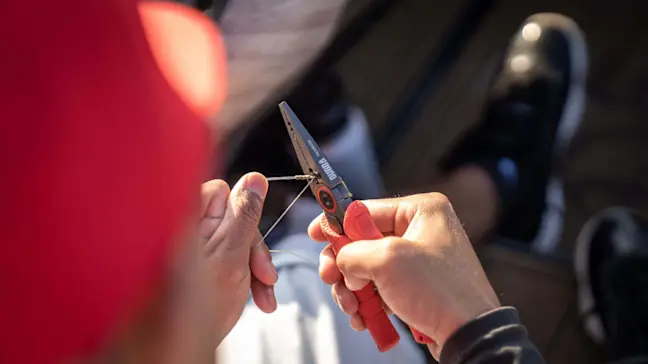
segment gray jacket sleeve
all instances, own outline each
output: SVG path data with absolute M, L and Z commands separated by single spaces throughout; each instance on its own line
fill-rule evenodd
M 484 314 L 460 328 L 446 342 L 440 356 L 440 364 L 510 364 L 514 363 L 525 364 L 540 364 L 544 362 L 538 350 L 528 337 L 526 329 L 520 322 L 516 309 L 512 307 L 503 307 Z

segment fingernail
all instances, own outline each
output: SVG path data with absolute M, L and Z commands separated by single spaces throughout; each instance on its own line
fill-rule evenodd
M 242 187 L 254 193 L 260 197 L 265 198 L 267 191 L 268 186 L 267 181 L 264 176 L 258 173 L 251 173 L 246 176 L 243 182 Z
M 346 307 L 343 303 L 342 297 L 336 296 L 336 300 L 341 310 L 345 313 L 347 313 L 347 311 Z
M 278 278 L 278 272 L 276 268 L 270 259 L 266 262 L 267 266 L 267 270 L 268 268 L 272 273 L 273 279 L 275 282 Z
M 336 304 L 340 309 L 341 311 L 346 313 L 340 299 L 339 295 L 334 294 L 333 297 L 334 300 Z
M 277 270 L 272 261 L 272 256 L 269 249 L 265 245 L 264 247 L 264 254 L 266 258 L 266 259 L 265 263 L 266 267 L 265 269 L 271 272 L 274 280 L 276 281 L 277 277 L 278 279 L 278 274 Z
M 267 286 L 264 291 L 264 295 L 265 295 L 269 303 L 270 303 L 274 306 L 276 306 L 276 299 L 273 286 Z

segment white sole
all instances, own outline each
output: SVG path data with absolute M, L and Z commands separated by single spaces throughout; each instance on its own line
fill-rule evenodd
M 549 13 L 541 13 L 529 17 L 525 23 L 536 22 L 542 26 L 548 26 L 565 30 L 565 34 L 569 42 L 571 54 L 571 74 L 570 87 L 565 105 L 565 109 L 559 122 L 553 152 L 552 160 L 556 160 L 564 156 L 573 137 L 580 126 L 585 108 L 586 94 L 586 83 L 588 67 L 588 55 L 587 46 L 584 35 L 576 23 L 569 18 L 559 14 Z M 531 246 L 534 251 L 541 254 L 548 254 L 555 251 L 562 236 L 565 203 L 562 178 L 558 172 L 554 170 L 549 178 L 545 199 L 546 206 L 538 233 L 534 239 Z
M 601 211 L 586 221 L 577 238 L 574 253 L 574 269 L 577 282 L 577 297 L 579 313 L 583 320 L 583 327 L 587 334 L 597 343 L 603 344 L 605 340 L 605 330 L 599 313 L 595 311 L 595 302 L 589 275 L 589 259 L 592 239 L 595 231 L 601 222 L 608 219 L 616 221 L 624 225 L 622 230 L 631 234 L 635 228 L 629 209 L 624 207 L 611 207 Z M 624 239 L 620 236 L 616 236 L 615 239 Z

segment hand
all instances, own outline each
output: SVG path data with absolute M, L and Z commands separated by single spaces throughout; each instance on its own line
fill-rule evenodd
M 359 290 L 372 280 L 388 309 L 409 325 L 437 342 L 427 346 L 436 359 L 448 337 L 461 326 L 481 314 L 501 306 L 463 229 L 448 199 L 444 195 L 432 193 L 392 199 L 373 200 L 364 202 L 372 215 L 346 216 L 355 219 L 351 225 L 359 228 L 376 226 L 386 237 L 378 240 L 353 242 L 341 248 L 336 258 L 329 244 L 320 255 L 320 276 L 325 283 L 332 285 L 333 297 L 343 311 L 351 316 L 351 326 L 357 330 L 364 330 L 365 326 L 358 312 L 358 302 L 352 291 Z M 327 241 L 321 226 L 321 216 L 312 221 L 308 233 L 315 241 Z
M 264 312 L 273 312 L 277 306 L 273 286 L 277 280 L 277 272 L 273 264 L 266 244 L 262 242 L 258 227 L 268 186 L 267 181 L 264 176 L 258 173 L 249 173 L 241 178 L 230 192 L 228 185 L 222 180 L 212 180 L 202 185 L 203 212 L 199 227 L 199 235 L 203 240 L 206 253 L 211 269 L 217 304 L 216 311 L 219 332 L 218 343 L 226 336 L 240 318 L 251 290 L 256 305 Z

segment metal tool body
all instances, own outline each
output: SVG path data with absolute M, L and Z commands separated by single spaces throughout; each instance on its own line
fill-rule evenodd
M 310 187 L 325 215 L 329 227 L 339 237 L 330 242 L 335 253 L 343 246 L 351 242 L 344 234 L 344 220 L 347 209 L 353 201 L 351 193 L 341 178 L 332 167 L 326 157 L 313 138 L 286 102 L 282 102 L 279 106 L 287 129 L 304 174 L 311 175 L 316 178 L 310 181 Z M 382 303 L 371 283 L 361 290 L 354 293 L 359 301 L 360 313 L 380 351 L 386 351 L 396 345 L 400 337 L 382 307 Z
M 279 106 L 294 147 L 304 174 L 312 175 L 316 178 L 311 185 L 311 189 L 318 202 L 321 206 L 331 226 L 336 229 L 338 233 L 343 234 L 343 223 L 346 210 L 352 201 L 352 195 L 342 179 L 335 171 L 315 141 L 286 102 L 282 102 Z

